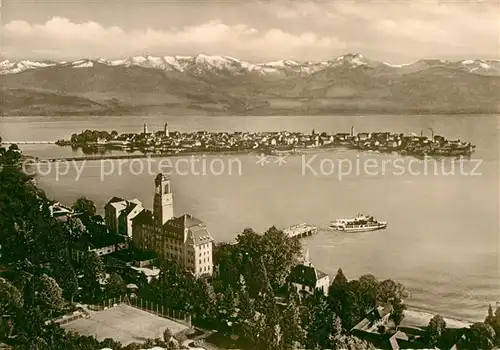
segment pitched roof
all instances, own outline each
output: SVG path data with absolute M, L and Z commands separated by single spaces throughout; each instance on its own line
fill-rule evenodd
M 127 207 L 127 201 L 124 200 L 124 201 L 110 203 L 109 205 L 110 205 L 116 209 L 121 211 L 122 210 Z
M 120 212 L 119 219 L 126 218 L 128 215 L 137 205 L 136 203 L 129 201 L 127 201 L 127 206 L 125 209 Z
M 149 225 L 153 225 L 153 215 L 151 211 L 149 210 L 143 210 L 136 216 L 132 219 L 133 226 L 134 225 L 143 225 L 141 224 Z
M 171 226 L 184 229 L 185 228 L 189 228 L 200 225 L 204 226 L 204 224 L 202 220 L 196 218 L 189 214 L 185 214 L 176 218 L 173 218 L 165 223 L 165 225 Z
M 174 231 L 183 230 L 181 231 L 187 230 L 187 240 L 190 241 L 189 243 L 197 245 L 207 243 L 214 241 L 214 239 L 207 229 L 206 226 L 202 220 L 196 218 L 189 214 L 185 214 L 167 221 L 164 225 L 164 229 Z
M 293 267 L 290 276 L 290 281 L 296 283 L 310 287 L 315 288 L 318 279 L 316 273 L 316 269 L 312 266 L 308 266 L 300 264 Z
M 193 244 L 195 244 L 195 245 L 208 243 L 214 241 L 214 239 L 205 226 L 194 226 L 189 229 L 188 234 L 188 239 L 192 240 Z
M 113 197 L 107 202 L 106 206 L 116 202 L 121 202 L 125 200 L 122 198 L 117 197 Z

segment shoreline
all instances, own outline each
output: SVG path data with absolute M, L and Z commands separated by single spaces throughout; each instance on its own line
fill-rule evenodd
M 267 113 L 259 112 L 249 113 L 252 111 L 213 111 L 207 110 L 193 113 L 190 109 L 170 115 L 168 113 L 162 114 L 168 117 L 250 117 L 281 117 L 288 116 L 292 117 L 301 116 L 307 117 L 342 116 L 362 116 L 370 114 L 374 114 L 384 116 L 397 116 L 408 117 L 417 115 L 422 116 L 434 115 L 439 116 L 468 116 L 472 117 L 480 115 L 488 115 L 492 116 L 500 113 L 500 110 L 484 109 L 476 109 L 466 110 L 462 109 L 454 110 L 443 110 L 438 109 L 434 110 L 404 109 L 393 111 L 382 109 L 378 110 L 362 109 L 346 109 L 338 108 L 325 113 L 320 110 L 316 112 L 306 111 L 285 110 L 267 111 Z M 88 110 L 80 111 L 71 110 L 63 111 L 51 111 L 50 113 L 35 115 L 28 113 L 18 112 L 20 113 L 6 111 L 3 116 L 11 118 L 42 117 L 80 117 L 84 116 L 97 117 L 127 117 L 145 114 L 145 110 L 133 110 L 108 112 L 104 109 L 95 111 Z
M 430 320 L 433 316 L 437 315 L 425 310 L 417 308 L 419 307 L 408 306 L 408 309 L 404 311 L 405 316 L 402 322 L 401 326 L 406 326 L 423 327 L 427 326 Z M 467 320 L 460 319 L 443 315 L 441 315 L 444 319 L 446 323 L 447 328 L 467 328 L 471 326 L 474 322 Z
M 420 159 L 424 159 L 427 157 L 435 159 L 443 158 L 454 159 L 461 157 L 470 157 L 473 151 L 469 154 L 446 155 L 442 154 L 430 155 L 417 153 L 403 152 L 392 150 L 375 150 L 362 148 L 344 144 L 339 144 L 326 147 L 303 148 L 287 149 L 257 149 L 235 150 L 221 150 L 207 151 L 201 150 L 172 153 L 135 153 L 141 151 L 134 151 L 134 153 L 117 155 L 107 154 L 93 154 L 77 156 L 67 156 L 44 158 L 26 155 L 28 157 L 40 161 L 56 162 L 59 161 L 82 161 L 105 160 L 134 159 L 161 158 L 191 156 L 241 155 L 262 154 L 269 156 L 282 156 L 306 154 L 316 152 L 326 152 L 334 150 L 352 150 L 363 153 L 368 153 L 372 152 L 380 154 L 396 154 L 400 156 Z M 66 146 L 58 146 L 61 147 L 68 147 Z

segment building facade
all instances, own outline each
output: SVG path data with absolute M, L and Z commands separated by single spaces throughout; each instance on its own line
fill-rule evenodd
M 170 178 L 164 174 L 159 174 L 155 179 L 155 192 L 153 202 L 153 212 L 146 210 L 141 211 L 132 221 L 133 242 L 136 247 L 147 250 L 155 250 L 161 257 L 175 262 L 198 277 L 204 274 L 213 274 L 212 254 L 213 250 L 213 238 L 202 221 L 188 214 L 174 218 L 173 203 L 173 198 Z
M 317 269 L 309 260 L 309 254 L 307 250 L 306 255 L 301 263 L 292 268 L 289 278 L 290 286 L 300 294 L 307 294 L 312 295 L 317 291 L 322 292 L 326 297 L 328 294 L 328 290 L 330 283 L 329 275 Z
M 144 210 L 143 204 L 138 199 L 126 200 L 120 198 L 114 197 L 105 205 L 105 222 L 111 233 L 123 235 L 132 238 L 132 220 L 140 213 Z

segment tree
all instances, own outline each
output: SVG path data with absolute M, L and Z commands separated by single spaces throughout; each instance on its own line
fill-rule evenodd
M 316 292 L 313 296 L 305 299 L 305 307 L 308 309 L 306 326 L 307 336 L 306 348 L 311 349 L 318 347 L 323 348 L 323 349 L 328 347 L 329 340 L 331 333 L 331 326 L 333 323 L 333 315 L 330 309 L 326 298 L 322 292 Z
M 285 284 L 288 277 L 293 266 L 297 265 L 299 257 L 301 256 L 301 245 L 298 238 L 290 238 L 282 231 L 273 226 L 265 232 L 261 240 L 262 256 L 264 260 L 271 286 L 276 290 Z
M 15 316 L 15 324 L 18 331 L 24 338 L 28 339 L 39 335 L 43 331 L 44 327 L 44 323 L 45 319 L 43 310 L 38 306 L 34 307 L 26 307 L 21 309 Z
M 166 349 L 171 350 L 173 350 L 180 349 L 180 345 L 178 341 L 174 338 L 173 337 L 167 342 L 167 346 Z
M 84 254 L 82 263 L 83 267 L 83 275 L 82 286 L 88 294 L 87 296 L 91 298 L 91 301 L 94 301 L 96 296 L 100 291 L 100 284 L 101 280 L 105 277 L 105 269 L 104 265 L 102 261 L 95 252 L 89 251 Z
M 173 336 L 173 332 L 168 328 L 166 328 L 163 333 L 163 338 L 164 342 L 168 342 Z
M 497 341 L 500 340 L 500 308 L 497 308 L 493 314 L 493 308 L 489 304 L 488 315 L 485 320 L 485 323 L 488 324 L 493 327 L 494 330 L 496 335 Z
M 256 232 L 249 228 L 247 228 L 240 234 L 236 238 L 237 245 L 240 250 L 244 252 L 247 256 L 252 257 L 256 257 L 261 253 L 262 236 L 258 235 Z
M 207 323 L 212 326 L 214 325 L 215 317 L 216 317 L 217 297 L 214 288 L 206 278 L 204 278 L 199 281 L 199 297 L 196 302 L 194 311 L 197 319 Z
M 402 284 L 388 279 L 380 283 L 377 290 L 377 299 L 378 301 L 392 305 L 393 310 L 391 314 L 391 318 L 398 326 L 404 317 L 404 311 L 406 310 L 406 306 L 404 303 L 405 298 L 409 297 L 409 293 Z
M 240 306 L 239 304 L 240 309 L 239 312 L 238 317 L 240 321 L 248 320 L 253 318 L 255 314 L 255 309 L 252 301 L 249 296 L 248 292 L 246 290 L 242 290 L 239 297 L 240 301 Z
M 335 315 L 334 319 L 332 335 L 335 337 L 341 336 L 343 330 L 341 320 L 339 316 Z
M 377 297 L 378 301 L 386 303 L 393 304 L 396 302 L 403 302 L 405 298 L 409 297 L 409 293 L 406 289 L 401 283 L 395 282 L 393 280 L 387 279 L 380 283 L 378 287 L 377 293 Z
M 36 290 L 37 300 L 43 308 L 51 310 L 58 310 L 62 308 L 64 301 L 62 294 L 62 290 L 55 280 L 55 279 L 46 275 L 43 275 L 38 278 Z
M 392 305 L 392 311 L 390 317 L 390 318 L 394 323 L 397 327 L 398 326 L 400 325 L 404 318 L 404 312 L 407 308 L 405 304 L 403 302 L 399 301 L 395 301 Z
M 446 323 L 443 317 L 439 315 L 434 315 L 431 319 L 426 329 L 426 335 L 428 342 L 430 346 L 438 346 L 444 331 L 446 327 Z
M 301 324 L 300 306 L 297 293 L 293 293 L 286 308 L 283 312 L 282 325 L 282 330 L 284 338 L 285 344 L 292 346 L 297 344 L 305 344 L 306 333 Z
M 255 273 L 254 277 L 257 285 L 257 291 L 256 289 L 257 294 L 266 294 L 273 295 L 273 290 L 270 282 L 265 264 L 262 256 L 260 256 L 255 267 Z
M 238 297 L 233 291 L 233 290 L 230 285 L 225 288 L 225 290 L 222 295 L 220 306 L 220 308 L 224 310 L 227 315 L 231 314 L 234 312 L 238 305 Z
M 465 340 L 462 348 L 471 349 L 476 349 L 489 350 L 494 347 L 494 340 L 496 336 L 493 328 L 489 325 L 484 323 L 479 322 L 474 324 L 465 332 Z
M 348 281 L 344 274 L 342 269 L 340 268 L 339 268 L 335 277 L 332 283 L 331 282 L 332 287 L 343 286 L 347 284 L 348 282 Z
M 218 279 L 220 280 L 224 286 L 229 285 L 235 286 L 237 283 L 240 275 L 241 263 L 238 258 L 239 258 L 239 252 L 237 246 L 226 243 L 216 244 L 214 256 L 214 265 L 216 269 Z
M 108 298 L 113 298 L 121 296 L 126 292 L 126 285 L 123 279 L 119 274 L 115 273 L 111 273 L 109 277 L 106 282 L 105 290 L 107 299 Z
M 266 320 L 266 325 L 264 329 L 264 334 L 259 343 L 261 349 L 279 350 L 284 348 L 284 339 L 282 330 L 280 325 L 276 321 Z
M 72 207 L 72 208 L 76 213 L 80 213 L 82 218 L 82 220 L 86 225 L 90 219 L 91 218 L 95 215 L 97 211 L 95 203 L 91 200 L 85 197 L 79 197 L 74 203 Z
M 333 339 L 333 345 L 330 347 L 335 349 L 352 350 L 357 350 L 361 349 L 366 350 L 374 349 L 374 346 L 372 344 L 353 336 L 341 336 Z
M 73 303 L 73 297 L 77 294 L 78 290 L 78 280 L 74 269 L 69 262 L 66 260 L 61 262 L 61 264 L 55 268 L 55 276 L 56 280 L 61 287 L 63 291 L 63 296 L 69 300 Z
M 22 307 L 24 302 L 22 293 L 10 282 L 0 277 L 0 314 L 3 315 L 7 313 L 15 314 Z
M 371 274 L 361 276 L 358 280 L 359 284 L 360 298 L 361 305 L 365 313 L 369 312 L 372 309 L 376 306 L 377 296 L 377 291 L 379 283 L 376 278 Z

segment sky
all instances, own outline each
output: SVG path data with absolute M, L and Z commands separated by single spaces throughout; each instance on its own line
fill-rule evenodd
M 407 63 L 423 58 L 454 59 L 500 59 L 500 0 L 460 0 L 450 1 L 428 0 L 316 0 L 263 1 L 241 0 L 67 0 L 3 0 L 1 10 L 1 55 L 2 59 L 71 60 L 83 58 L 97 58 L 116 59 L 144 54 L 166 56 L 200 54 L 230 56 L 255 63 L 286 59 L 301 61 L 323 61 L 348 53 L 360 53 L 369 58 L 394 63 Z

